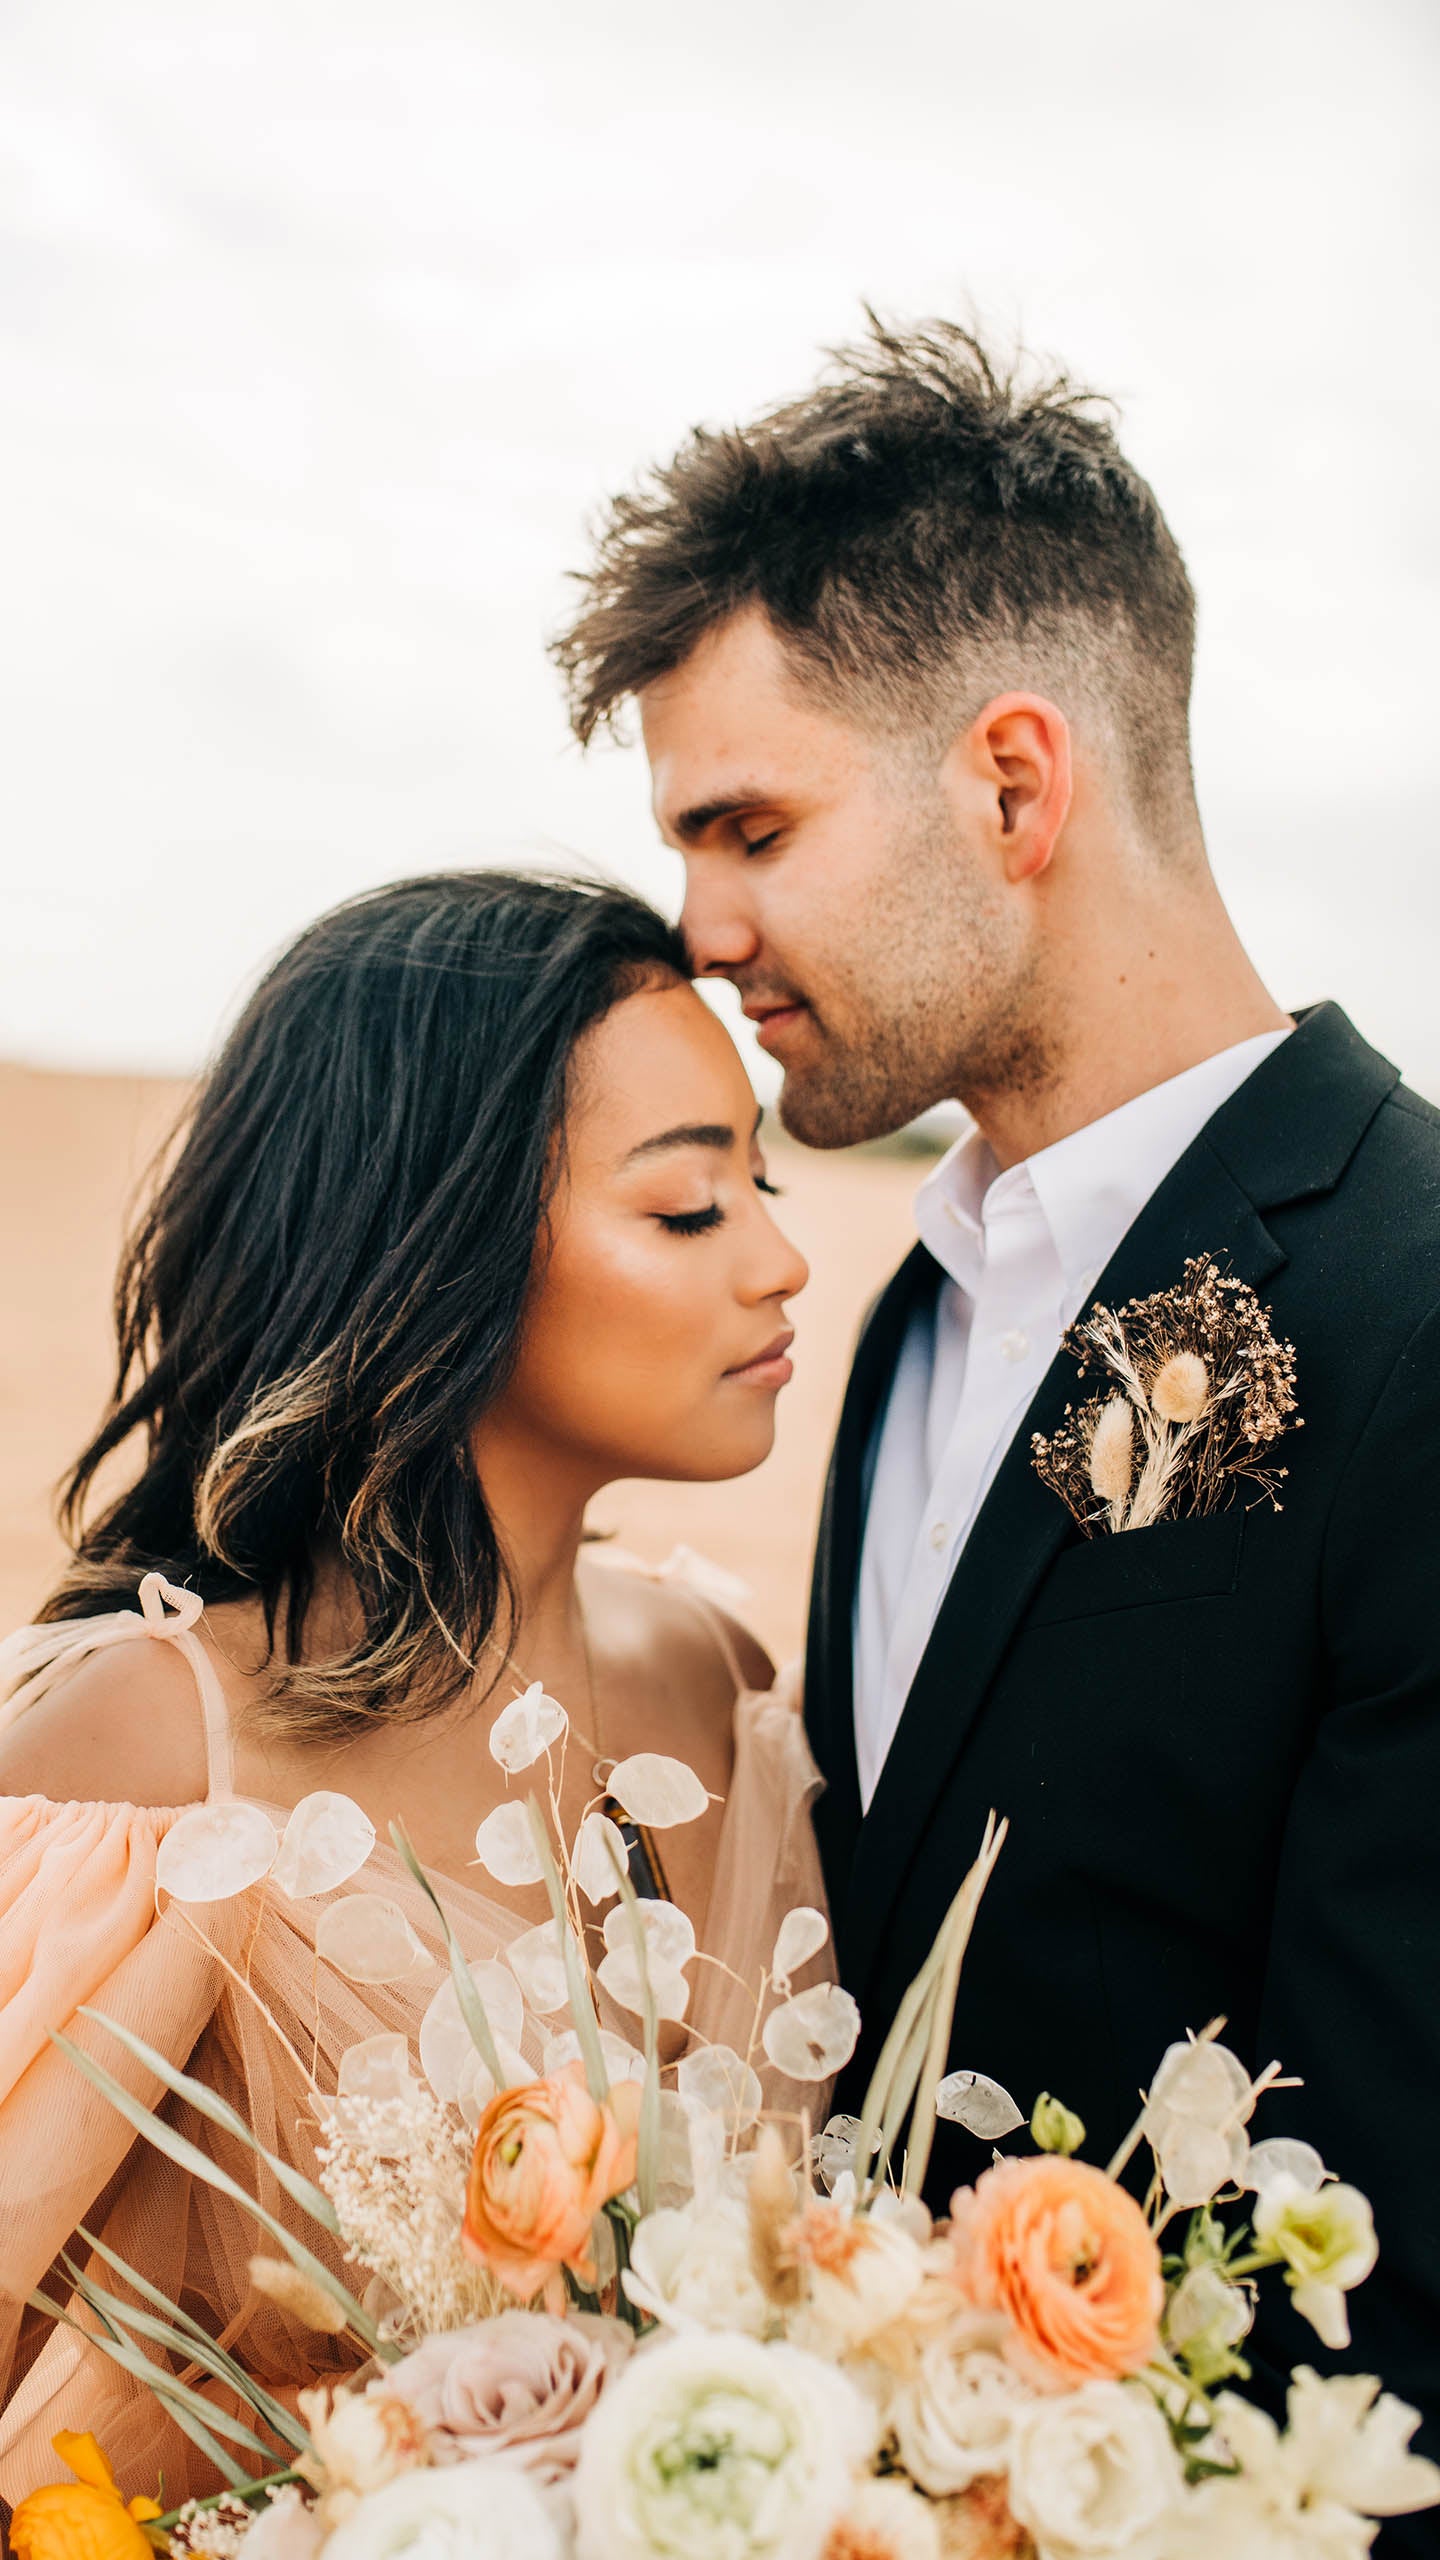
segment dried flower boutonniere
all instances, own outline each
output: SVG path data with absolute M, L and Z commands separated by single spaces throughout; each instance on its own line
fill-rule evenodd
M 1243 1477 L 1279 1508 L 1277 1487 L 1289 1470 L 1269 1464 L 1266 1453 L 1285 1430 L 1295 1428 L 1294 1347 L 1273 1337 L 1266 1312 L 1247 1283 L 1222 1273 L 1212 1259 L 1202 1256 L 1187 1261 L 1180 1283 L 1114 1311 L 1101 1305 L 1066 1334 L 1064 1345 L 1079 1361 L 1082 1377 L 1095 1364 L 1115 1381 L 1117 1390 L 1072 1409 L 1054 1435 L 1033 1435 L 1033 1462 L 1043 1482 L 1059 1495 L 1087 1534 L 1141 1528 L 1164 1518 L 1212 1513 L 1228 1505 Z

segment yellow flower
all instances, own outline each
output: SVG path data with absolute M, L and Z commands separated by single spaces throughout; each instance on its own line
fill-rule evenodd
M 164 2512 L 154 2500 L 139 2496 L 126 2503 L 115 2483 L 112 2467 L 93 2434 L 62 2430 L 51 2439 L 54 2451 L 76 2475 L 75 2483 L 49 2485 L 29 2494 L 14 2511 L 9 2535 L 17 2560 L 152 2560 L 156 2545 L 140 2528 Z

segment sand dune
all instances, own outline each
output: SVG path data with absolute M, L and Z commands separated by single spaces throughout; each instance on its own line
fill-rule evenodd
M 93 1426 L 110 1380 L 110 1296 L 118 1242 L 137 1184 L 183 1103 L 183 1086 L 158 1080 L 56 1074 L 0 1065 L 0 1195 L 8 1202 L 7 1250 L 0 1264 L 0 1630 L 31 1615 L 63 1555 L 52 1517 L 52 1485 Z M 777 1450 L 756 1476 L 725 1486 L 623 1484 L 601 1499 L 594 1518 L 628 1547 L 658 1562 L 679 1541 L 710 1555 L 748 1583 L 752 1623 L 780 1659 L 799 1649 L 810 1549 L 830 1440 L 859 1314 L 910 1239 L 909 1204 L 922 1167 L 905 1156 L 812 1154 L 777 1140 L 772 1169 L 785 1194 L 778 1213 L 812 1264 L 812 1284 L 797 1304 L 797 1376 L 782 1398 Z

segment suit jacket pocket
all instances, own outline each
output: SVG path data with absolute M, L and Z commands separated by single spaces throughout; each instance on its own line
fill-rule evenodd
M 1237 1586 L 1246 1512 L 1238 1503 L 1222 1512 L 1196 1518 L 1161 1521 L 1141 1530 L 1107 1533 L 1061 1550 L 1023 1622 L 1026 1627 L 1120 1609 L 1227 1594 Z

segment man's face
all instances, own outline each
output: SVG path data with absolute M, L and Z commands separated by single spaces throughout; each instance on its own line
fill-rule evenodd
M 960 797 L 917 741 L 913 755 L 874 738 L 800 689 L 782 642 L 763 613 L 749 609 L 712 632 L 677 670 L 646 687 L 639 699 L 660 832 L 684 854 L 688 884 L 682 921 L 696 973 L 730 978 L 785 1077 L 779 1111 L 788 1130 L 808 1144 L 830 1148 L 889 1133 L 939 1101 L 1022 1075 L 1029 958 L 1001 866 L 966 841 Z

